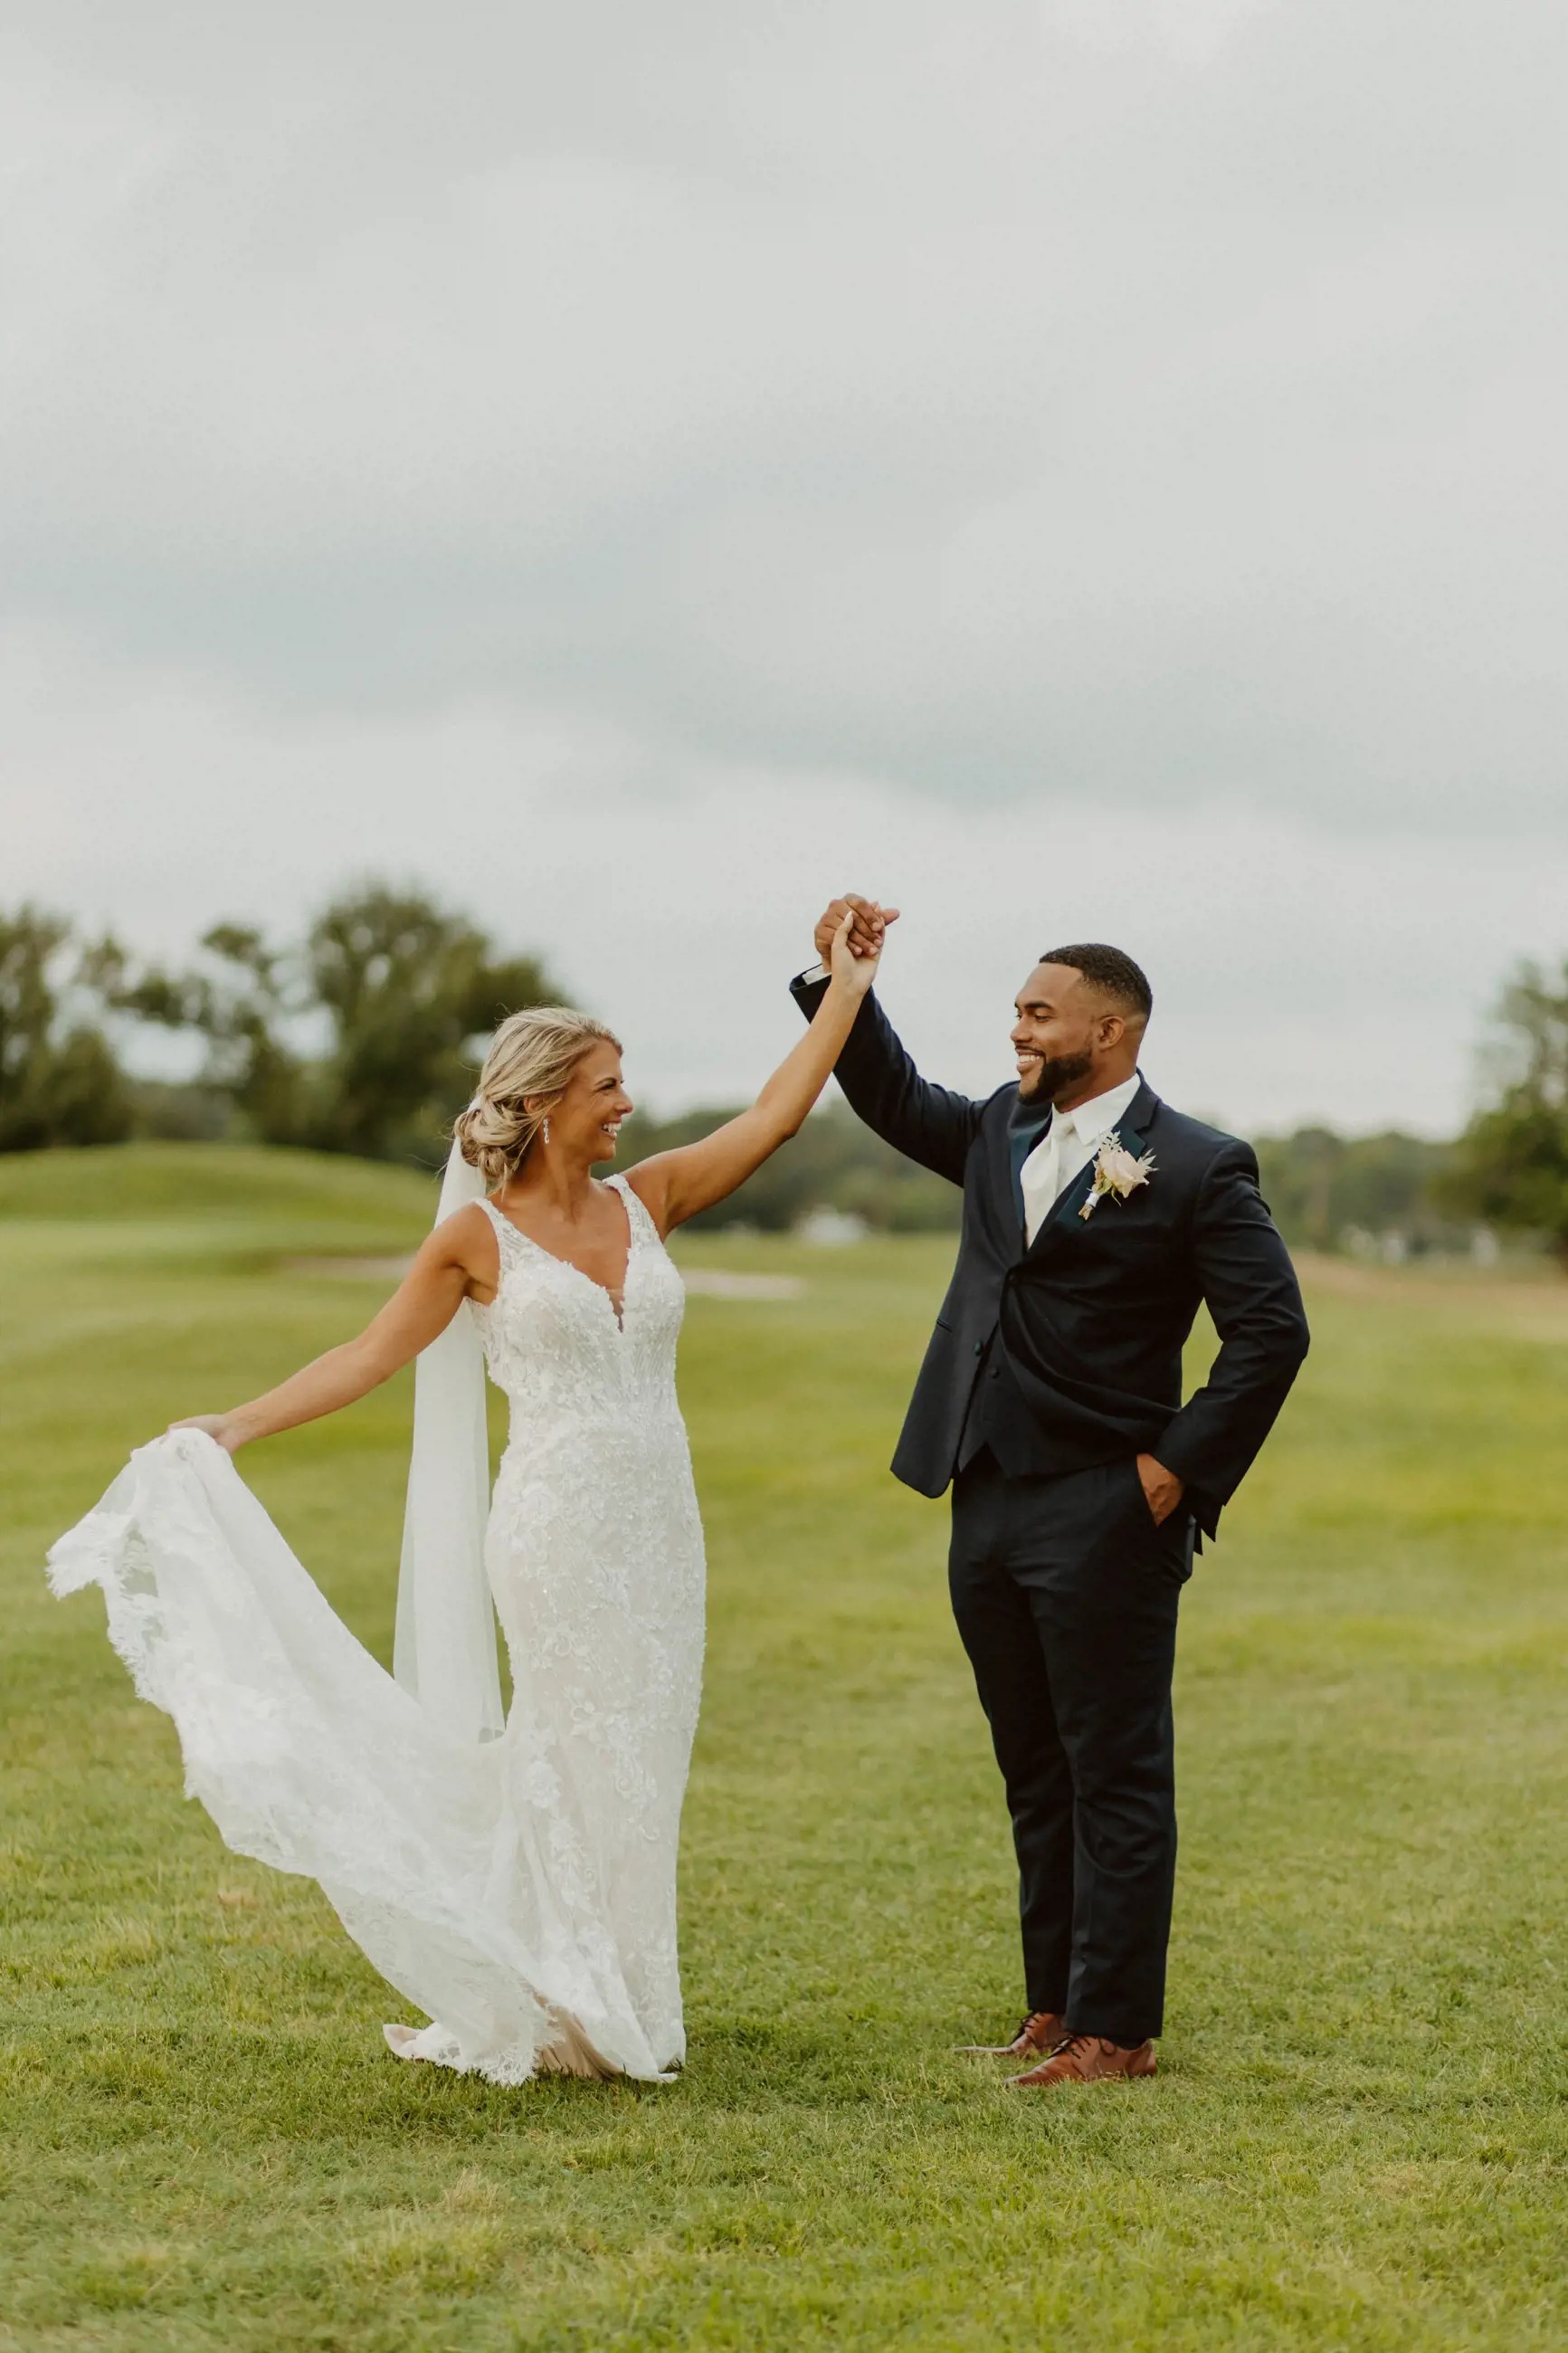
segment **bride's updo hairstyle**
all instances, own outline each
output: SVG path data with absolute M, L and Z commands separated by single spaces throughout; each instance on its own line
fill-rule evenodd
M 484 1060 L 473 1102 L 455 1123 L 453 1132 L 465 1161 L 479 1169 L 488 1189 L 494 1192 L 518 1172 L 547 1116 L 564 1092 L 579 1060 L 596 1043 L 606 1043 L 621 1052 L 621 1041 L 601 1022 L 567 1008 L 532 1008 L 509 1016 L 496 1030 Z M 527 1098 L 533 1098 L 535 1109 L 527 1109 Z

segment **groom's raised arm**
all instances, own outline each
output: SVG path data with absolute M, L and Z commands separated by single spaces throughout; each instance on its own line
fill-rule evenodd
M 922 1079 L 872 992 L 866 997 L 833 1072 L 856 1113 L 885 1141 L 923 1166 L 962 1187 L 969 1147 L 978 1126 L 982 1106 L 967 1096 Z M 826 976 L 806 973 L 791 982 L 791 993 L 809 1022 L 827 985 Z

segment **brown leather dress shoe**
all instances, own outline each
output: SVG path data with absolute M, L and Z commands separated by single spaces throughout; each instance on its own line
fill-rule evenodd
M 992 2055 L 1018 2060 L 1042 2057 L 1053 2051 L 1065 2038 L 1067 2030 L 1063 2019 L 1056 2013 L 1043 2011 L 1031 2014 L 1024 2020 L 1013 2041 L 999 2046 L 971 2045 L 956 2046 L 963 2052 L 980 2055 Z
M 1156 2059 L 1152 2041 L 1127 2048 L 1103 2038 L 1085 2035 L 1067 2035 L 1041 2065 L 1008 2080 L 1008 2090 L 1045 2087 L 1060 2084 L 1152 2077 L 1156 2072 Z

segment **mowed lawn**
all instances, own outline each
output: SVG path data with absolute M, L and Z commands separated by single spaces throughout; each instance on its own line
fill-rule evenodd
M 1310 1286 L 1316 1349 L 1270 1450 L 1187 1591 L 1176 1692 L 1183 1841 L 1170 2010 L 1157 2083 L 1019 2101 L 954 2043 L 1011 2027 L 1020 2007 L 1008 1840 L 984 1731 L 945 1605 L 945 1512 L 895 1487 L 884 1468 L 952 1250 L 921 1239 L 826 1250 L 762 1240 L 689 1243 L 685 1261 L 803 1277 L 795 1299 L 692 1299 L 681 1368 L 709 1534 L 712 1591 L 707 1700 L 687 1815 L 682 1904 L 690 2063 L 668 2088 L 549 2082 L 510 2092 L 394 2063 L 379 2025 L 407 2011 L 351 1948 L 316 1890 L 230 1856 L 182 1790 L 172 1727 L 139 1701 L 104 1641 L 100 1598 L 49 1599 L 42 1554 L 171 1415 L 229 1404 L 354 1328 L 378 1299 L 374 1282 L 288 1261 L 405 1250 L 428 1217 L 429 1192 L 402 1173 L 283 1155 L 152 1147 L 0 1163 L 5 1987 L 0 2348 L 1524 2348 L 1568 2344 L 1564 1865 L 1568 1859 L 1568 1287 L 1325 1274 Z M 343 1417 L 242 1456 L 242 1467 L 343 1614 L 388 1659 L 411 1391 L 406 1378 Z

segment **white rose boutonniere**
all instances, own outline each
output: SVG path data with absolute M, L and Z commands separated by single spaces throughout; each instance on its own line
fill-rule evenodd
M 1091 1216 L 1101 1198 L 1109 1194 L 1121 1202 L 1149 1181 L 1157 1163 L 1152 1152 L 1136 1157 L 1121 1145 L 1119 1134 L 1113 1133 L 1101 1142 L 1095 1160 L 1092 1187 L 1079 1214 L 1085 1221 Z

